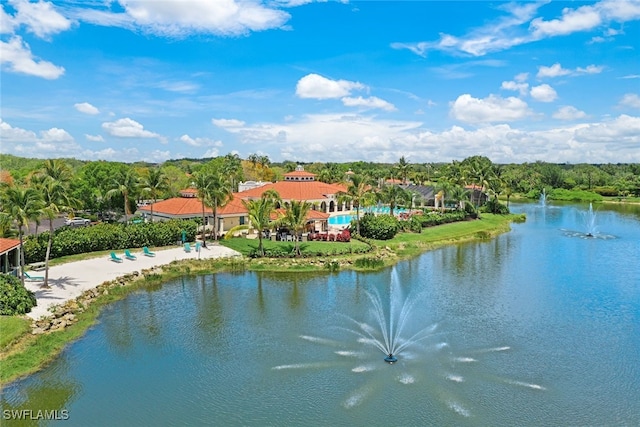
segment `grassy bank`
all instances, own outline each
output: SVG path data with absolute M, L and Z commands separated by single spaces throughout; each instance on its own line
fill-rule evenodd
M 520 220 L 521 216 L 503 216 L 484 214 L 481 220 L 453 223 L 425 229 L 420 233 L 402 233 L 387 241 L 371 241 L 373 248 L 364 253 L 355 253 L 368 248 L 366 243 L 353 240 L 349 243 L 329 242 L 304 242 L 308 257 L 302 258 L 214 259 L 176 261 L 156 271 L 145 273 L 122 286 L 108 282 L 99 286 L 100 293 L 89 305 L 75 313 L 77 321 L 63 329 L 39 335 L 31 335 L 30 319 L 0 317 L 0 327 L 2 338 L 0 349 L 0 383 L 4 384 L 39 370 L 58 355 L 68 343 L 82 336 L 90 326 L 94 324 L 103 306 L 110 304 L 137 290 L 150 290 L 169 280 L 187 275 L 205 274 L 227 271 L 249 270 L 256 271 L 335 271 L 345 267 L 358 270 L 377 269 L 434 248 L 452 243 L 488 238 L 509 230 L 510 222 Z M 220 244 L 248 253 L 257 247 L 257 241 L 242 239 L 231 239 Z M 291 242 L 264 242 L 269 245 L 292 245 Z M 323 256 L 310 256 L 321 251 Z

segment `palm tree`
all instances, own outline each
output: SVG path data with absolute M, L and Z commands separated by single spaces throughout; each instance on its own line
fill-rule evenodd
M 411 166 L 406 160 L 404 156 L 402 156 L 396 164 L 395 167 L 397 170 L 400 177 L 402 177 L 402 183 L 405 184 L 407 183 L 407 177 L 409 173 L 411 170 Z
M 380 192 L 378 193 L 378 197 L 380 201 L 389 205 L 390 212 L 389 212 L 392 217 L 394 214 L 394 209 L 398 206 L 402 204 L 406 201 L 408 196 L 405 190 L 399 186 L 391 184 L 384 186 Z
M 435 187 L 436 194 L 436 198 L 439 198 L 441 201 L 441 212 L 444 213 L 445 205 L 445 199 L 448 194 L 452 188 L 452 184 L 445 179 L 440 179 Z
M 288 226 L 294 233 L 294 250 L 296 257 L 301 255 L 298 236 L 301 234 L 305 227 L 307 222 L 307 215 L 311 207 L 311 203 L 304 201 L 291 200 L 285 210 L 284 216 L 274 223 Z
M 28 227 L 29 221 L 39 218 L 42 212 L 43 203 L 39 192 L 33 188 L 26 188 L 14 186 L 5 186 L 4 190 L 1 195 L 1 210 L 9 215 L 17 224 L 19 233 L 20 247 L 20 261 L 21 273 L 24 272 L 25 261 L 23 239 L 23 227 Z M 21 282 L 24 287 L 24 274 L 21 274 Z
M 212 208 L 213 212 L 214 240 L 217 240 L 217 212 L 218 208 L 223 207 L 231 200 L 233 199 L 233 195 L 230 182 L 221 173 L 212 171 L 202 170 L 196 177 L 195 182 L 198 193 L 198 197 L 202 200 L 203 228 L 205 219 L 205 206 Z M 206 246 L 206 243 L 203 229 L 203 246 Z
M 263 230 L 271 228 L 274 222 L 271 218 L 272 215 L 275 210 L 276 203 L 281 200 L 279 194 L 274 190 L 267 190 L 262 195 L 260 199 L 252 200 L 242 200 L 242 204 L 247 208 L 250 222 L 252 227 L 258 231 L 259 248 L 260 256 L 264 258 L 263 235 Z M 231 229 L 228 234 L 229 236 L 231 233 Z
M 363 175 L 354 174 L 350 178 L 346 192 L 342 192 L 338 193 L 338 202 L 342 203 L 348 200 L 356 210 L 356 230 L 357 234 L 360 234 L 360 208 L 365 205 L 365 203 L 375 197 L 371 190 L 371 187 L 367 184 L 368 178 Z
M 54 231 L 53 220 L 58 216 L 60 212 L 71 210 L 80 206 L 80 201 L 70 196 L 68 188 L 61 181 L 49 176 L 40 190 L 43 202 L 43 207 L 42 211 L 49 221 L 49 233 L 45 258 L 45 274 L 42 288 L 49 288 L 48 282 L 49 262 L 54 235 Z
M 126 172 L 122 173 L 112 181 L 112 188 L 105 194 L 106 198 L 110 199 L 117 195 L 122 195 L 124 199 L 124 206 L 125 222 L 127 222 L 128 216 L 131 213 L 129 203 L 130 197 L 134 196 L 137 192 L 139 187 L 139 179 L 137 174 L 133 168 L 128 168 Z
M 140 184 L 142 185 L 141 191 L 150 195 L 152 199 L 152 203 L 150 206 L 150 221 L 153 222 L 153 205 L 158 197 L 158 195 L 169 190 L 169 182 L 168 177 L 164 174 L 160 168 L 153 168 L 148 170 L 147 176 L 143 177 Z
M 461 186 L 456 185 L 456 186 L 451 187 L 448 194 L 453 201 L 455 201 L 459 209 L 464 210 L 465 206 L 465 202 L 469 200 L 469 194 L 470 196 L 470 191 Z

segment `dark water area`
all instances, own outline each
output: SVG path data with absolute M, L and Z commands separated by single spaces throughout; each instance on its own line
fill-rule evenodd
M 325 425 L 490 425 L 495 426 L 640 425 L 640 205 L 594 205 L 596 237 L 585 236 L 587 205 L 550 205 L 544 208 L 531 204 L 512 205 L 512 211 L 527 213 L 527 222 L 513 225 L 511 231 L 492 240 L 451 246 L 432 251 L 381 272 L 363 274 L 347 271 L 331 274 L 228 273 L 182 278 L 136 294 L 105 308 L 97 324 L 43 371 L 5 387 L 1 409 L 66 410 L 70 419 L 42 424 L 79 425 L 241 425 L 246 426 Z M 430 336 L 400 353 L 396 365 L 385 364 L 382 351 L 353 332 L 364 325 L 375 329 L 371 293 L 379 294 L 385 307 L 394 307 L 394 298 L 414 304 L 406 311 L 403 340 L 410 340 L 412 331 L 428 328 Z

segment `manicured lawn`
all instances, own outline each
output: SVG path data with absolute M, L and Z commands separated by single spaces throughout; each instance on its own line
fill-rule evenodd
M 13 316 L 0 316 L 0 350 L 3 350 L 30 329 L 30 320 L 24 318 Z
M 510 224 L 517 216 L 511 215 L 497 215 L 485 213 L 481 215 L 481 219 L 468 221 L 464 221 L 440 225 L 423 229 L 421 233 L 399 233 L 392 239 L 385 241 L 373 241 L 377 246 L 386 246 L 392 249 L 402 256 L 414 255 L 422 251 L 426 248 L 447 244 L 458 241 L 464 240 L 483 239 L 488 238 L 495 234 L 509 230 Z
M 366 252 L 371 248 L 365 243 L 353 239 L 349 242 L 330 242 L 316 241 L 300 242 L 300 248 L 303 255 L 312 256 L 334 255 L 354 253 L 362 253 Z M 257 239 L 249 239 L 240 237 L 226 240 L 220 240 L 220 244 L 235 250 L 247 256 L 258 248 L 259 242 Z M 274 242 L 270 240 L 263 240 L 263 245 L 266 251 L 276 250 L 281 253 L 292 253 L 294 249 L 294 242 Z

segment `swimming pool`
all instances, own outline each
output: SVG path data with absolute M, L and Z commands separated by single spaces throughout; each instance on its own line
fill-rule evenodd
M 345 214 L 341 215 L 339 215 L 331 217 L 328 219 L 328 224 L 331 225 L 335 226 L 348 225 L 351 223 L 352 219 L 355 219 L 355 215 Z

